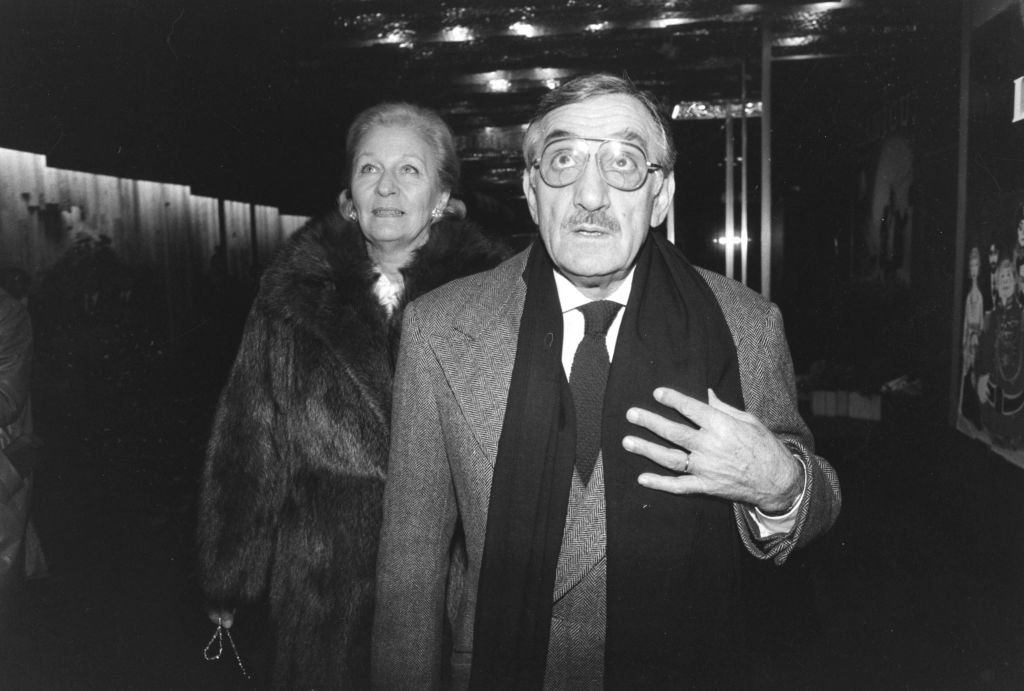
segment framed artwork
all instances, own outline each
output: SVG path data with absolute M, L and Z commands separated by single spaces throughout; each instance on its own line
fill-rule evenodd
M 1018 118 L 1020 81 L 1024 74 L 1024 10 L 1015 4 L 976 29 L 971 41 L 970 104 L 968 139 L 965 275 L 960 345 L 960 380 L 956 421 L 957 429 L 988 444 L 993 451 L 1024 468 L 1024 118 Z

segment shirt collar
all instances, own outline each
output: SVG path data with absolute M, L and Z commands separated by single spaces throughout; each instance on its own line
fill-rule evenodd
M 561 309 L 563 313 L 576 309 L 592 300 L 583 294 L 564 276 L 556 270 L 553 271 Z M 606 299 L 625 305 L 628 304 L 635 267 L 633 267 L 618 288 L 610 295 Z

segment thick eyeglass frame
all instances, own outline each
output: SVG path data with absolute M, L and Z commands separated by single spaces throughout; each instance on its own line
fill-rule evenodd
M 567 136 L 551 140 L 544 145 L 539 156 L 532 162 L 531 167 L 537 170 L 543 182 L 551 188 L 564 188 L 576 182 L 582 178 L 591 159 L 608 143 L 626 144 L 635 148 L 642 154 L 645 164 L 644 175 L 637 185 L 633 187 L 622 187 L 607 178 L 602 167 L 598 166 L 599 176 L 610 186 L 621 191 L 630 192 L 641 189 L 647 181 L 651 173 L 664 170 L 662 165 L 651 162 L 643 148 L 632 142 L 619 139 Z M 596 152 L 592 153 L 588 150 L 586 159 L 583 165 L 579 170 L 579 175 L 571 181 L 555 185 L 546 178 L 540 164 L 548 148 L 559 143 L 574 140 L 589 142 L 599 142 L 600 144 Z

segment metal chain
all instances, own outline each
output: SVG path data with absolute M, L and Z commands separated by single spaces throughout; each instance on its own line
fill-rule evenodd
M 222 624 L 218 620 L 218 626 L 210 640 L 205 647 L 203 651 L 204 659 L 208 661 L 215 661 L 221 659 L 224 650 L 223 639 L 224 632 L 226 634 L 233 653 L 239 668 L 244 678 L 251 680 L 251 676 L 245 667 L 242 661 L 236 645 L 231 634 L 230 629 L 225 629 Z M 217 645 L 217 649 L 215 653 L 210 653 L 215 642 Z

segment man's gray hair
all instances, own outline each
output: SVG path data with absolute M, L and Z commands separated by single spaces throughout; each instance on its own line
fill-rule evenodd
M 529 125 L 523 141 L 523 153 L 527 167 L 531 166 L 539 152 L 534 151 L 538 143 L 538 124 L 549 113 L 563 106 L 580 103 L 594 97 L 609 95 L 624 95 L 636 99 L 650 115 L 661 137 L 661 141 L 657 143 L 661 148 L 660 152 L 648 153 L 654 158 L 652 162 L 660 164 L 667 173 L 673 169 L 676 153 L 670 123 L 653 95 L 637 86 L 627 77 L 618 77 L 607 74 L 599 73 L 577 77 L 549 92 L 541 99 Z

